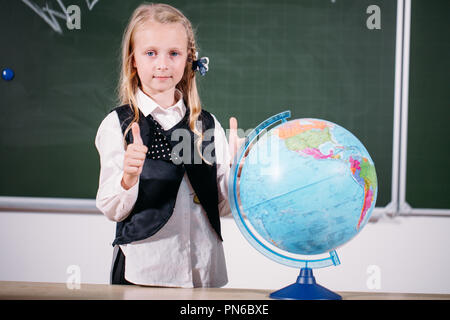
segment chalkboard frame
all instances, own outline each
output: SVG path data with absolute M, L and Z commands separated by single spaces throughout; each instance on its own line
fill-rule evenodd
M 450 217 L 450 209 L 422 208 L 414 208 L 406 201 L 406 195 L 408 186 L 407 181 L 407 164 L 408 130 L 409 92 L 410 70 L 410 55 L 411 33 L 411 13 L 412 7 L 411 0 L 404 0 L 403 9 L 403 30 L 402 34 L 403 39 L 402 54 L 401 94 L 401 107 L 399 109 L 401 113 L 398 127 L 401 127 L 399 150 L 400 157 L 397 154 L 398 162 L 398 191 L 395 196 L 398 204 L 395 211 L 395 215 L 410 216 L 421 216 Z

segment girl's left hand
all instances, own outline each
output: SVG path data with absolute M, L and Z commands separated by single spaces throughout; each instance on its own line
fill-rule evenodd
M 233 161 L 239 149 L 244 142 L 246 140 L 243 138 L 239 138 L 237 134 L 237 120 L 235 117 L 231 117 L 229 120 L 230 125 L 229 144 L 230 153 L 231 161 Z M 240 165 L 239 166 L 238 177 L 240 177 L 240 175 L 243 165 L 245 157 L 241 161 Z
M 233 160 L 237 152 L 244 141 L 246 139 L 242 138 L 239 138 L 237 134 L 237 129 L 238 123 L 237 125 L 237 120 L 234 116 L 229 119 L 230 128 L 229 141 L 230 155 L 232 160 Z

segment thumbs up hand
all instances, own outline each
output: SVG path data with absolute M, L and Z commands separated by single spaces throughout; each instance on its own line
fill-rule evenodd
M 237 120 L 234 116 L 229 119 L 230 128 L 229 141 L 229 149 L 232 162 L 234 158 L 239 149 L 244 142 L 246 140 L 243 138 L 239 138 L 237 134 Z M 238 177 L 240 177 L 241 169 L 242 171 L 243 163 L 245 161 L 242 160 L 239 166 Z
M 132 130 L 133 144 L 140 145 L 142 146 L 143 145 L 143 141 L 140 134 L 140 128 L 138 124 L 139 123 L 134 122 L 132 125 L 131 130 Z
M 124 172 L 121 183 L 123 188 L 127 190 L 136 184 L 140 175 L 142 171 L 148 149 L 143 143 L 140 133 L 140 129 L 138 123 L 133 123 L 131 129 L 132 131 L 133 143 L 129 144 L 125 153 L 124 160 Z
M 230 127 L 229 142 L 230 153 L 231 159 L 234 159 L 234 157 L 245 139 L 243 138 L 239 138 L 237 134 L 237 120 L 235 117 L 231 117 L 229 120 Z

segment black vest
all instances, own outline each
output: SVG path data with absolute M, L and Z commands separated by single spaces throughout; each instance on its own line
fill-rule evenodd
M 203 155 L 206 147 L 212 158 L 212 165 L 207 164 L 199 157 L 198 150 L 194 142 L 195 134 L 189 129 L 189 108 L 186 108 L 186 114 L 182 120 L 172 128 L 166 131 L 162 131 L 155 126 L 155 120 L 149 115 L 147 119 L 140 111 L 139 122 L 141 136 L 144 144 L 150 147 L 153 143 L 156 130 L 164 135 L 174 150 L 180 148 L 173 148 L 181 141 L 171 141 L 172 133 L 177 129 L 185 129 L 189 133 L 191 152 L 191 161 L 186 161 L 182 151 L 174 156 L 178 162 L 174 162 L 170 160 L 154 159 L 147 156 L 140 176 L 138 196 L 132 211 L 126 219 L 117 223 L 115 240 L 112 245 L 128 243 L 145 239 L 151 236 L 163 227 L 172 215 L 179 187 L 185 171 L 200 203 L 206 212 L 209 222 L 221 241 L 220 220 L 218 206 L 218 195 L 214 140 L 214 136 L 202 141 L 201 150 Z M 123 134 L 134 116 L 133 110 L 127 104 L 114 109 L 118 114 Z M 213 116 L 203 109 L 198 119 L 202 124 L 203 132 L 210 129 L 212 133 L 215 126 Z M 132 143 L 132 133 L 130 129 L 125 138 L 127 144 Z M 200 158 L 201 164 L 198 163 Z

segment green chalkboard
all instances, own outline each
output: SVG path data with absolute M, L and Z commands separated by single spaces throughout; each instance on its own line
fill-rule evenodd
M 433 1 L 416 0 L 412 2 L 411 15 L 410 72 L 409 87 L 408 132 L 407 157 L 406 200 L 412 208 L 450 209 L 450 199 L 448 192 L 450 185 L 450 148 L 448 131 L 450 118 L 450 92 L 449 88 L 450 80 L 450 41 L 448 33 L 450 29 L 450 25 L 448 17 L 450 10 L 450 2 L 445 0 Z
M 192 0 L 167 2 L 180 9 L 189 17 L 196 30 L 201 55 L 210 57 L 210 72 L 198 81 L 204 108 L 215 114 L 226 129 L 229 116 L 236 116 L 244 132 L 274 114 L 289 109 L 293 118 L 311 117 L 325 119 L 339 124 L 354 133 L 365 145 L 375 162 L 379 181 L 378 206 L 386 206 L 391 200 L 391 195 L 396 7 L 395 1 L 335 0 L 231 1 Z M 0 81 L 0 115 L 2 122 L 0 134 L 1 165 L 0 196 L 94 198 L 98 185 L 99 159 L 93 143 L 97 127 L 109 110 L 115 106 L 121 35 L 130 15 L 140 1 L 103 0 L 95 1 L 70 1 L 81 8 L 81 30 L 68 30 L 63 19 L 56 17 L 62 30 L 58 32 L 38 12 L 44 7 L 51 8 L 43 13 L 62 11 L 57 1 L 0 1 L 0 33 L 2 44 L 0 52 L 0 66 L 12 68 L 17 73 L 13 81 Z M 378 5 L 381 13 L 381 29 L 369 29 L 366 24 L 369 15 L 365 12 L 370 5 Z

